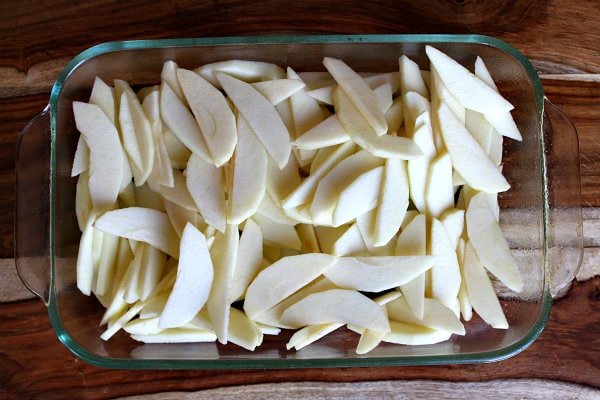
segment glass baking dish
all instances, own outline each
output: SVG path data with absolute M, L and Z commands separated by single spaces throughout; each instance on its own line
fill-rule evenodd
M 95 46 L 81 53 L 66 66 L 53 86 L 48 107 L 25 128 L 19 142 L 17 157 L 17 195 L 15 249 L 17 268 L 23 282 L 47 304 L 50 321 L 60 341 L 78 357 L 92 364 L 110 368 L 166 368 L 173 369 L 282 368 L 454 364 L 498 361 L 519 353 L 540 335 L 548 318 L 554 296 L 567 290 L 580 264 L 582 251 L 582 232 L 578 144 L 576 131 L 569 119 L 545 98 L 541 82 L 533 66 L 519 51 L 499 39 L 475 35 L 345 35 L 341 36 L 271 36 L 111 42 Z M 72 100 L 87 100 L 96 75 L 109 82 L 118 77 L 136 85 L 158 84 L 162 65 L 167 60 L 175 60 L 181 67 L 194 68 L 206 63 L 231 59 L 261 60 L 292 67 L 297 71 L 323 71 L 322 60 L 324 56 L 341 58 L 356 70 L 366 72 L 387 72 L 397 70 L 399 55 L 406 55 L 424 67 L 428 65 L 424 51 L 426 43 L 435 46 L 465 65 L 472 66 L 477 55 L 483 58 L 504 96 L 515 105 L 514 116 L 523 137 L 523 142 L 505 141 L 503 171 L 511 185 L 511 190 L 500 194 L 501 225 L 518 262 L 525 284 L 523 294 L 502 296 L 502 305 L 510 325 L 508 330 L 493 330 L 476 317 L 465 325 L 468 334 L 435 345 L 413 346 L 382 344 L 366 355 L 357 355 L 355 351 L 358 337 L 342 329 L 297 352 L 284 349 L 289 335 L 267 336 L 262 346 L 251 352 L 231 344 L 200 343 L 194 344 L 142 344 L 121 333 L 106 342 L 99 338 L 104 329 L 98 325 L 104 310 L 93 296 L 86 297 L 77 290 L 75 282 L 75 263 L 80 235 L 74 211 L 75 178 L 69 177 L 78 135 L 73 121 Z

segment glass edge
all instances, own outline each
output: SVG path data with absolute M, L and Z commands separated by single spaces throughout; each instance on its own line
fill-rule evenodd
M 204 360 L 200 359 L 125 359 L 109 358 L 96 355 L 82 347 L 67 333 L 62 324 L 55 303 L 55 294 L 52 290 L 48 309 L 51 323 L 60 342 L 72 353 L 80 359 L 92 365 L 109 369 L 152 370 L 174 369 L 181 370 L 282 369 L 370 367 L 393 367 L 474 364 L 500 362 L 516 355 L 527 349 L 541 334 L 549 318 L 553 300 L 550 292 L 546 289 L 540 316 L 531 331 L 520 340 L 499 350 L 461 355 L 455 355 L 399 357 L 366 357 L 342 359 L 311 358 L 303 359 L 230 359 L 221 360 L 209 359 Z

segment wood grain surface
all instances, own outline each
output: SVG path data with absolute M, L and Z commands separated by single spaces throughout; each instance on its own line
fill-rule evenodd
M 398 398 L 597 398 L 600 394 L 600 277 L 596 276 L 600 259 L 600 233 L 597 208 L 600 204 L 600 5 L 597 0 L 513 0 L 351 1 L 249 1 L 245 0 L 155 1 L 27 1 L 5 0 L 0 3 L 0 237 L 0 351 L 0 399 L 51 398 L 127 398 L 131 399 L 176 398 L 361 398 L 365 397 Z M 520 354 L 504 361 L 488 364 L 385 368 L 347 368 L 288 370 L 191 371 L 125 371 L 97 368 L 75 358 L 58 340 L 51 327 L 45 306 L 23 289 L 13 270 L 13 239 L 15 198 L 14 167 L 16 146 L 21 129 L 47 104 L 51 86 L 60 71 L 72 57 L 94 44 L 116 40 L 135 39 L 311 33 L 474 33 L 491 35 L 509 42 L 531 59 L 542 76 L 546 96 L 569 115 L 578 129 L 585 228 L 586 274 L 563 298 L 555 302 L 546 328 L 536 342 Z

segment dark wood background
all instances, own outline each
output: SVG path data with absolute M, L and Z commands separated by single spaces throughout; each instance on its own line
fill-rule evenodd
M 79 52 L 95 44 L 113 40 L 248 35 L 338 33 L 474 33 L 490 35 L 506 40 L 526 55 L 539 70 L 548 97 L 572 118 L 579 132 L 586 253 L 583 267 L 598 272 L 600 232 L 596 225 L 600 195 L 600 3 L 596 0 L 519 0 L 343 1 L 250 1 L 246 0 L 156 1 L 28 1 L 6 0 L 0 2 L 0 210 L 0 398 L 111 398 L 156 393 L 192 391 L 197 397 L 216 395 L 258 398 L 265 396 L 294 398 L 294 390 L 314 398 L 332 398 L 334 393 L 361 397 L 376 393 L 378 397 L 411 396 L 462 398 L 468 393 L 492 393 L 537 398 L 548 393 L 566 393 L 579 398 L 600 397 L 600 303 L 600 277 L 577 281 L 567 295 L 554 304 L 550 320 L 540 338 L 528 349 L 513 358 L 493 364 L 390 368 L 224 371 L 122 371 L 97 368 L 75 358 L 58 341 L 50 325 L 44 304 L 28 295 L 15 278 L 13 258 L 14 168 L 16 145 L 20 131 L 48 102 L 50 88 L 60 70 Z M 419 379 L 419 386 L 407 384 Z M 479 387 L 467 383 L 480 382 Z

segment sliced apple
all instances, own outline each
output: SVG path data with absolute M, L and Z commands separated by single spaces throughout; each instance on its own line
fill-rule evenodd
M 452 310 L 445 306 L 437 300 L 429 298 L 425 298 L 424 305 L 424 313 L 422 318 L 417 318 L 413 313 L 408 303 L 404 297 L 400 297 L 386 304 L 387 313 L 391 320 L 437 329 L 460 335 L 465 335 L 465 330 L 464 326 Z
M 429 93 L 423 78 L 418 64 L 405 55 L 401 55 L 399 59 L 400 85 L 401 95 L 404 96 L 409 92 L 414 92 L 419 94 L 425 98 L 429 98 Z
M 305 88 L 305 84 L 300 78 L 288 78 L 286 79 L 276 79 L 263 81 L 252 83 L 252 86 L 260 92 L 274 105 L 276 105 L 287 99 L 295 93 Z
M 309 325 L 296 331 L 290 338 L 286 345 L 287 350 L 293 349 L 299 350 L 318 340 L 332 332 L 343 326 L 343 323 L 324 323 L 326 324 Z
M 250 320 L 243 312 L 231 306 L 229 315 L 228 334 L 228 339 L 233 343 L 247 350 L 252 351 L 263 342 L 263 334 L 261 330 L 254 321 Z
M 447 307 L 452 308 L 456 302 L 457 297 L 461 281 L 461 275 L 457 257 L 455 247 L 451 241 L 444 226 L 438 219 L 434 218 L 431 222 L 430 233 L 429 254 L 438 256 L 437 261 L 431 269 L 431 297 L 438 300 Z
M 266 192 L 268 163 L 267 153 L 262 145 L 243 116 L 238 116 L 238 140 L 233 161 L 233 170 L 230 188 L 228 194 L 228 203 L 229 211 L 227 215 L 228 222 L 234 224 L 239 224 L 254 214 L 259 207 Z
M 426 211 L 429 216 L 436 218 L 440 216 L 444 211 L 454 206 L 454 188 L 452 178 L 452 162 L 450 153 L 445 152 L 440 154 L 434 159 L 430 163 L 424 196 Z
M 244 224 L 244 228 L 239 238 L 238 253 L 231 282 L 230 293 L 230 299 L 232 302 L 244 298 L 247 287 L 254 278 L 262 266 L 263 258 L 263 243 L 262 232 L 259 226 L 250 218 Z
M 355 146 L 353 142 L 346 142 L 335 147 L 328 155 L 318 167 L 311 171 L 310 175 L 303 180 L 282 202 L 283 209 L 289 209 L 304 204 L 312 200 L 316 192 L 320 181 L 325 176 L 343 160 L 350 156 L 354 152 Z
M 401 256 L 422 256 L 426 255 L 427 249 L 427 227 L 426 216 L 423 214 L 418 214 L 404 227 L 397 238 L 395 254 Z M 405 283 L 400 285 L 400 289 L 407 301 L 414 315 L 418 318 L 423 318 L 424 306 L 426 274 L 422 273 Z
M 440 330 L 414 324 L 391 320 L 390 321 L 390 332 L 387 333 L 382 340 L 385 342 L 406 345 L 428 345 L 443 342 L 447 340 L 451 337 L 452 333 L 444 330 Z
M 382 180 L 384 172 L 384 167 L 380 166 L 363 173 L 345 187 L 340 193 L 331 216 L 333 226 L 336 227 L 350 222 L 361 215 L 377 207 L 382 185 Z
M 208 224 L 214 227 L 221 232 L 224 232 L 227 220 L 226 205 L 223 177 L 223 169 L 216 167 L 214 163 L 208 162 L 193 154 L 188 161 L 188 167 L 186 171 L 185 183 L 190 195 L 204 219 Z
M 470 241 L 479 259 L 486 269 L 502 282 L 510 289 L 516 292 L 520 292 L 523 288 L 523 283 L 520 271 L 498 223 L 490 207 L 487 199 L 483 193 L 479 193 L 472 197 L 465 214 L 467 233 Z
M 197 73 L 201 75 L 213 85 L 219 89 L 221 83 L 216 76 L 219 73 L 225 73 L 238 79 L 247 82 L 252 82 L 265 81 L 285 78 L 285 72 L 280 66 L 268 62 L 233 59 L 206 64 L 194 70 Z
M 374 246 L 382 246 L 389 242 L 399 230 L 409 205 L 409 183 L 407 173 L 406 161 L 397 159 L 387 159 L 385 165 L 380 194 L 377 204 L 374 231 Z
M 239 242 L 239 237 L 238 226 L 234 224 L 227 224 L 225 232 L 216 234 L 214 242 L 210 249 L 210 255 L 214 269 L 214 280 L 207 302 L 207 307 L 215 332 L 220 343 L 225 344 L 228 342 L 228 334 L 229 330 L 228 326 L 230 319 L 230 305 L 233 300 L 230 295 L 231 285 L 235 268 L 237 261 Z
M 377 135 L 383 135 L 387 133 L 387 124 L 379 103 L 376 96 L 364 79 L 345 63 L 341 60 L 329 57 L 325 57 L 322 62 L 337 83 L 348 96 L 351 102 Z
M 345 288 L 368 292 L 379 292 L 394 288 L 403 284 L 413 279 L 433 266 L 437 257 L 425 256 L 399 256 L 377 257 L 372 256 L 370 257 L 339 257 L 333 265 L 323 272 L 324 276 L 340 287 Z
M 76 126 L 81 133 L 90 151 L 89 182 L 90 197 L 95 209 L 99 212 L 113 208 L 121 187 L 123 175 L 123 152 L 117 129 L 99 106 L 81 102 L 73 102 L 73 109 Z
M 499 329 L 508 329 L 508 323 L 494 289 L 485 269 L 478 257 L 470 242 L 466 242 L 466 246 L 463 266 L 466 286 L 470 303 L 473 308 L 484 321 L 494 328 Z
M 291 141 L 289 132 L 273 105 L 257 90 L 247 83 L 221 72 L 217 72 L 216 76 L 225 91 L 238 110 L 242 114 L 269 154 L 280 168 L 283 168 L 288 162 L 291 152 Z
M 352 140 L 358 145 L 378 157 L 387 158 L 413 159 L 423 154 L 418 146 L 411 140 L 404 137 L 388 135 L 387 134 L 379 135 L 366 122 L 368 121 L 358 112 L 358 108 L 352 102 L 348 94 L 339 88 L 334 93 L 334 102 L 337 114 Z
M 162 251 L 173 257 L 178 258 L 179 254 L 179 240 L 170 223 L 168 216 L 163 212 L 153 209 L 138 207 L 129 207 L 127 208 L 119 209 L 106 212 L 95 221 L 94 227 L 104 232 L 134 240 L 145 242 L 156 247 Z
M 495 193 L 508 190 L 510 186 L 500 171 L 489 158 L 477 142 L 464 126 L 456 118 L 450 109 L 442 103 L 439 107 L 437 111 L 444 143 L 452 160 L 452 165 L 471 187 L 480 190 L 491 193 Z
M 161 115 L 164 122 L 172 134 L 194 154 L 199 157 L 208 162 L 213 162 L 199 126 L 192 113 L 182 101 L 167 82 L 162 82 L 160 92 L 160 101 Z
M 292 305 L 284 311 L 281 318 L 283 323 L 297 327 L 330 323 L 348 324 L 379 331 L 389 331 L 389 325 L 388 320 L 380 305 L 359 292 L 355 290 L 341 289 L 330 289 L 322 292 L 311 294 Z M 340 308 L 340 304 L 345 305 Z
M 248 287 L 244 304 L 244 310 L 250 319 L 254 319 L 263 312 L 275 305 L 302 287 L 314 280 L 335 262 L 335 257 L 326 254 L 316 253 L 308 253 L 300 255 L 285 257 L 267 267 L 261 271 Z
M 432 46 L 427 45 L 425 49 L 427 55 L 432 65 L 438 73 L 441 80 L 444 85 L 453 96 L 465 107 L 485 114 L 512 110 L 513 106 L 493 89 L 456 61 L 444 53 Z
M 182 326 L 191 321 L 207 301 L 213 281 L 214 271 L 205 236 L 192 225 L 188 224 L 184 230 L 181 240 L 181 248 L 176 280 L 160 318 L 159 327 L 164 329 Z
M 221 166 L 231 158 L 237 141 L 235 117 L 228 103 L 222 93 L 198 74 L 189 70 L 178 68 L 177 76 L 188 103 L 200 128 L 209 153 L 216 166 Z

